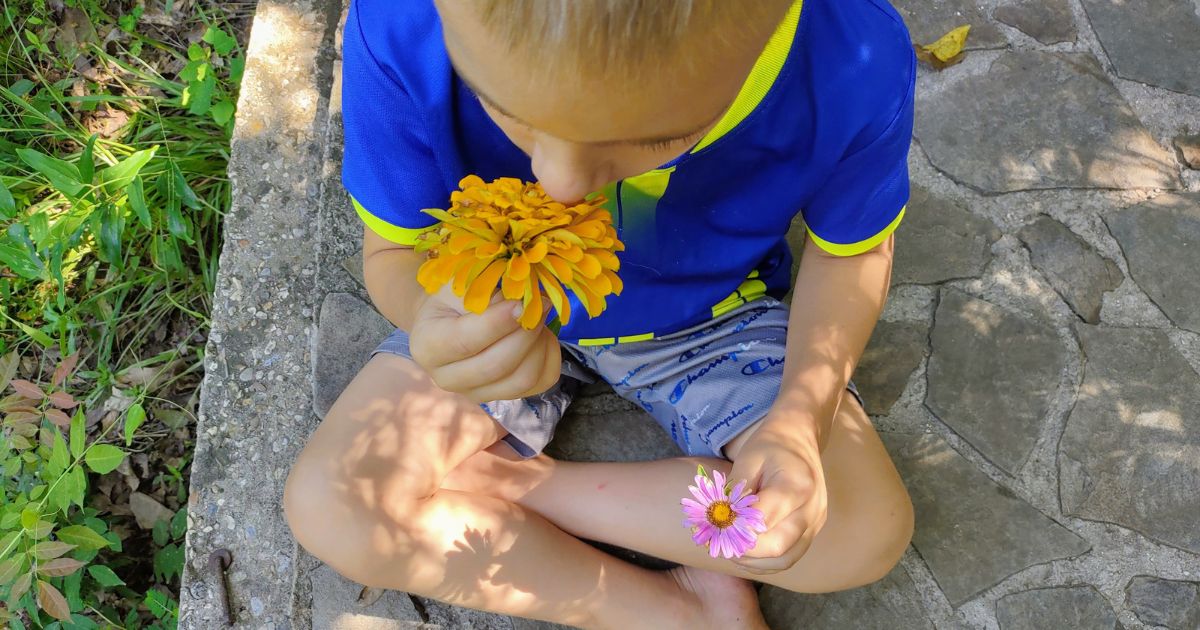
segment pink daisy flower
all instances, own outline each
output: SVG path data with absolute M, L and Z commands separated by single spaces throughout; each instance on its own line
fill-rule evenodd
M 759 499 L 756 495 L 744 492 L 747 481 L 741 481 L 729 493 L 726 477 L 719 471 L 713 471 L 713 480 L 707 477 L 703 468 L 698 466 L 698 473 L 695 478 L 696 485 L 688 487 L 695 499 L 684 497 L 681 501 L 686 517 L 683 522 L 684 526 L 692 529 L 694 542 L 698 545 L 708 544 L 710 555 L 715 558 L 719 554 L 726 558 L 740 557 L 754 546 L 758 533 L 766 531 L 763 512 L 750 506 Z

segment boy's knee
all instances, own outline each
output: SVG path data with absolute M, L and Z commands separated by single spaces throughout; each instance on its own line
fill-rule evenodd
M 864 586 L 875 582 L 883 578 L 893 570 L 905 553 L 911 541 L 914 528 L 914 519 L 913 508 L 907 493 L 903 493 L 886 507 L 881 507 L 872 542 L 863 546 L 867 552 L 862 559 L 860 580 L 858 586 Z

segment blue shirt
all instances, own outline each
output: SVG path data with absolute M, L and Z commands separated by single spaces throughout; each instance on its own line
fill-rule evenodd
M 625 251 L 620 255 L 624 293 L 609 297 L 607 311 L 589 320 L 576 299 L 571 300 L 575 316 L 560 332 L 560 339 L 588 345 L 649 339 L 698 324 L 763 294 L 780 296 L 789 289 L 791 256 L 784 238 L 793 218 L 800 212 L 811 237 L 823 249 L 837 255 L 856 255 L 881 243 L 901 221 L 909 190 L 906 159 L 912 132 L 915 61 L 907 29 L 892 7 L 882 0 L 797 0 L 769 41 L 737 97 L 717 125 L 686 154 L 659 169 L 610 184 L 605 191 Z M 343 181 L 363 222 L 383 237 L 401 244 L 412 244 L 417 233 L 435 221 L 421 209 L 444 208 L 462 176 L 533 178 L 529 157 L 507 139 L 453 70 L 443 43 L 440 20 L 431 0 L 352 0 L 344 34 L 343 107 L 345 138 Z

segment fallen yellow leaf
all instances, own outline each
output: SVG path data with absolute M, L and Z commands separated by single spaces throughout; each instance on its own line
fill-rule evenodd
M 960 54 L 964 46 L 970 29 L 970 25 L 962 25 L 950 31 L 933 43 L 921 47 L 939 61 L 944 63 L 949 61 Z

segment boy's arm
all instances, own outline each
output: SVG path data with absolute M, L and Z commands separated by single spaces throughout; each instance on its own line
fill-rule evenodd
M 802 557 L 827 518 L 827 498 L 821 458 L 839 402 L 881 312 L 888 291 L 892 262 L 894 238 L 891 234 L 877 246 L 858 255 L 842 257 L 828 254 L 809 238 L 802 257 L 794 292 L 796 306 L 791 309 L 786 344 L 786 357 L 779 396 L 761 424 L 737 451 L 730 480 L 748 479 L 760 499 L 755 507 L 763 512 L 767 528 L 747 555 L 733 561 L 752 573 L 772 573 L 788 569 Z
M 410 332 L 417 312 L 428 295 L 416 280 L 418 269 L 426 257 L 407 246 L 396 244 L 381 237 L 368 227 L 364 227 L 363 246 L 363 271 L 366 288 L 375 307 L 382 315 L 398 328 Z
M 786 344 L 786 356 L 780 393 L 762 428 L 813 438 L 823 451 L 827 442 L 833 417 L 840 399 L 875 326 L 888 293 L 894 248 L 894 236 L 890 236 L 879 245 L 857 256 L 835 256 L 824 251 L 809 238 L 804 249 L 793 294 L 797 307 L 791 309 Z

